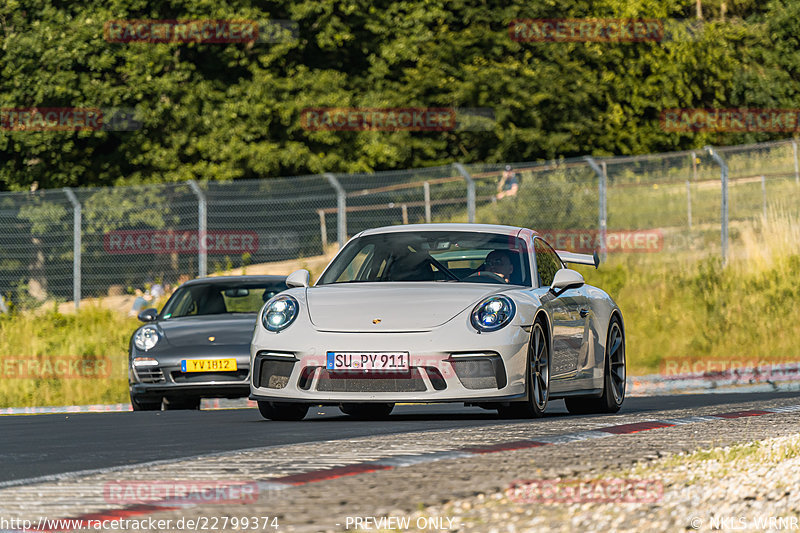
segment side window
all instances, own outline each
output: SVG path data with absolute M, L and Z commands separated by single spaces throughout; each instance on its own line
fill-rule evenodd
M 539 238 L 534 239 L 534 245 L 536 256 L 536 263 L 540 286 L 547 286 L 551 285 L 556 272 L 562 268 L 562 264 L 558 256 L 552 248 Z
M 178 316 L 194 315 L 197 314 L 197 308 L 195 298 L 190 289 L 187 288 L 183 291 L 174 307 L 173 315 Z
M 358 280 L 362 281 L 365 280 L 365 265 L 368 264 L 373 255 L 375 248 L 375 244 L 370 244 L 359 250 L 359 251 L 343 271 L 336 281 Z

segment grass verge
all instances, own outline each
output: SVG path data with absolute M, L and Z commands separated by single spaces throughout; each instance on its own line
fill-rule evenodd
M 800 361 L 800 349 L 796 340 L 800 335 L 800 322 L 787 317 L 787 310 L 795 308 L 800 298 L 800 287 L 795 280 L 800 267 L 800 218 L 774 208 L 774 215 L 765 220 L 741 225 L 737 240 L 732 243 L 730 263 L 723 268 L 719 258 L 696 260 L 678 251 L 646 255 L 618 254 L 598 270 L 580 268 L 588 283 L 602 288 L 612 295 L 622 309 L 626 326 L 629 374 L 651 373 L 697 361 L 724 361 L 731 366 L 742 366 L 752 362 L 773 363 Z
M 0 316 L 0 407 L 13 407 L 128 402 L 127 381 L 127 343 L 132 332 L 139 323 L 136 319 L 110 310 L 91 307 L 81 309 L 79 313 L 61 314 L 54 308 L 41 313 L 22 313 L 9 316 Z M 66 370 L 67 378 L 62 377 Z

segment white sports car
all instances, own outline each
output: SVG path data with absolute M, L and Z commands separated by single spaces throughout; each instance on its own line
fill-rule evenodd
M 597 256 L 557 252 L 533 230 L 507 226 L 468 224 L 423 224 L 385 227 L 361 232 L 350 240 L 330 262 L 315 285 L 310 287 L 308 270 L 297 270 L 285 280 L 290 289 L 272 298 L 263 307 L 251 341 L 251 399 L 257 400 L 262 416 L 275 420 L 301 420 L 311 405 L 339 405 L 343 412 L 357 418 L 387 417 L 397 402 L 425 403 L 456 402 L 498 410 L 502 417 L 541 417 L 551 399 L 564 398 L 570 413 L 618 412 L 625 396 L 625 333 L 621 311 L 608 294 L 585 283 L 580 273 L 566 268 L 564 263 L 598 264 Z

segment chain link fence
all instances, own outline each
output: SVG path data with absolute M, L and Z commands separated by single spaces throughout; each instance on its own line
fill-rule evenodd
M 786 141 L 630 157 L 561 159 L 557 161 L 459 165 L 359 174 L 331 174 L 225 182 L 190 182 L 126 187 L 64 189 L 0 194 L 0 294 L 22 307 L 49 299 L 65 301 L 127 293 L 153 282 L 175 284 L 190 278 L 258 264 L 314 257 L 329 252 L 358 232 L 375 226 L 432 222 L 472 222 L 521 226 L 538 230 L 559 249 L 606 254 L 621 252 L 689 252 L 699 256 L 720 255 L 726 260 L 728 226 L 766 218 L 768 209 L 792 209 L 800 200 L 797 142 Z

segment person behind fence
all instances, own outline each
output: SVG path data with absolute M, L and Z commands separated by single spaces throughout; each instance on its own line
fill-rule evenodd
M 497 189 L 498 192 L 496 196 L 497 199 L 501 199 L 507 197 L 516 195 L 519 188 L 519 181 L 516 174 L 512 169 L 510 165 L 506 165 L 498 184 Z
M 140 289 L 135 290 L 136 297 L 134 301 L 131 309 L 128 314 L 131 316 L 137 316 L 140 312 L 146 308 L 147 303 L 155 300 L 149 290 L 143 291 Z
M 158 300 L 163 297 L 166 293 L 165 287 L 160 283 L 156 282 L 151 286 L 150 291 L 155 300 Z
M 159 281 L 149 280 L 145 283 L 145 287 L 150 293 L 156 301 L 164 296 L 165 292 L 164 287 Z

